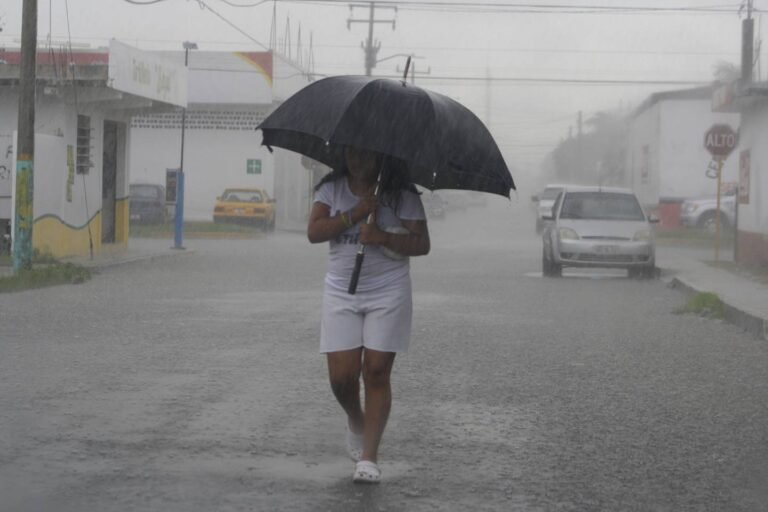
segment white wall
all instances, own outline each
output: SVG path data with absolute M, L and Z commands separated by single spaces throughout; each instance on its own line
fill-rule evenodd
M 36 220 L 45 215 L 55 215 L 67 224 L 74 226 L 83 226 L 101 207 L 101 167 L 102 155 L 103 115 L 83 108 L 81 113 L 92 116 L 93 139 L 92 158 L 95 165 L 85 177 L 85 185 L 82 175 L 76 175 L 72 193 L 72 202 L 66 200 L 67 155 L 67 145 L 76 146 L 76 124 L 77 115 L 73 106 L 67 106 L 58 99 L 44 96 L 37 100 L 35 121 L 34 188 L 33 213 Z M 17 130 L 18 102 L 16 94 L 2 94 L 0 98 L 0 134 L 12 134 Z M 89 211 L 86 214 L 86 198 Z
M 307 75 L 294 65 L 276 53 L 273 57 L 273 80 L 274 84 L 273 91 L 274 96 L 273 101 L 278 103 L 283 101 L 301 89 L 309 85 L 310 81 Z
M 184 166 L 185 178 L 185 220 L 211 220 L 216 197 L 227 187 L 264 187 L 270 195 L 274 195 L 274 158 L 265 147 L 261 146 L 261 134 L 253 128 L 266 115 L 267 107 L 245 107 L 235 110 L 225 110 L 188 110 L 185 134 Z M 165 185 L 166 169 L 178 168 L 180 164 L 181 146 L 180 113 L 134 118 L 130 138 L 130 181 L 155 183 Z M 262 163 L 261 175 L 246 174 L 247 159 L 260 159 Z M 249 118 L 245 120 L 234 119 L 238 115 Z M 159 124 L 153 120 L 168 121 Z
M 742 127 L 740 145 L 740 150 L 750 150 L 751 158 L 749 185 L 749 205 L 739 204 L 739 227 L 740 231 L 746 231 L 768 235 L 768 205 L 766 201 L 768 194 L 768 151 L 765 135 L 768 131 L 768 102 L 763 102 L 745 110 L 742 116 Z M 734 161 L 738 163 L 739 154 L 737 151 L 732 157 Z
M 272 81 L 244 56 L 233 52 L 208 52 L 192 51 L 190 55 L 190 104 L 187 114 L 184 157 L 185 185 L 185 220 L 211 221 L 215 198 L 227 187 L 262 187 L 277 200 L 277 222 L 279 227 L 286 222 L 306 222 L 305 202 L 310 183 L 303 181 L 308 170 L 302 168 L 297 154 L 274 155 L 261 145 L 262 135 L 254 129 L 278 103 L 310 83 L 305 73 L 279 55 L 272 55 Z M 130 182 L 147 182 L 165 185 L 166 169 L 179 168 L 181 156 L 181 111 L 168 113 L 137 116 L 131 122 L 128 162 Z M 261 175 L 246 174 L 247 159 L 261 159 Z M 183 59 L 183 52 L 173 52 L 172 58 Z M 284 174 L 277 185 L 275 172 Z
M 308 219 L 311 202 L 313 198 L 313 172 L 301 165 L 301 156 L 291 151 L 275 148 L 274 152 L 275 170 L 275 193 L 277 200 L 276 208 L 278 225 L 282 229 L 305 231 Z
M 658 163 L 660 120 L 660 108 L 658 103 L 641 112 L 635 117 L 631 119 L 627 133 L 626 164 L 628 185 L 634 190 L 644 205 L 653 205 L 658 203 L 659 189 Z
M 704 147 L 705 132 L 714 124 L 729 124 L 735 131 L 739 129 L 740 114 L 717 113 L 711 112 L 711 102 L 704 100 L 670 101 L 662 101 L 661 120 L 661 136 L 659 142 L 659 173 L 660 177 L 659 196 L 663 198 L 685 198 L 716 195 L 717 184 L 715 179 L 707 178 L 705 173 L 712 158 L 710 154 Z M 738 147 L 723 164 L 722 175 L 722 182 L 735 182 L 738 178 Z
M 685 100 L 663 100 L 646 109 L 631 120 L 628 132 L 626 166 L 630 185 L 638 194 L 642 202 L 647 205 L 657 204 L 660 199 L 678 199 L 714 195 L 716 191 L 716 181 L 706 177 L 705 173 L 711 157 L 704 147 L 704 134 L 714 123 L 726 123 L 737 131 L 739 124 L 739 114 L 712 113 L 710 101 L 705 99 L 689 99 Z M 723 169 L 723 181 L 736 181 L 738 177 L 738 148 L 725 163 Z M 647 175 L 642 171 L 647 166 Z M 649 149 L 644 153 L 644 146 Z

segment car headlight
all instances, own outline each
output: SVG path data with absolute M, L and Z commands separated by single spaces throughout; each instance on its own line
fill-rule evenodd
M 650 230 L 646 229 L 643 229 L 636 232 L 633 238 L 634 241 L 648 241 L 650 238 Z
M 698 208 L 698 204 L 685 204 L 687 205 L 683 205 L 683 211 L 687 213 L 691 213 L 695 212 Z
M 577 234 L 573 229 L 569 228 L 565 228 L 561 227 L 558 231 L 559 237 L 562 240 L 578 240 L 579 238 Z

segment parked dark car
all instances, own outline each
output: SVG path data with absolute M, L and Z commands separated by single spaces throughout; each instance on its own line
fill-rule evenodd
M 165 190 L 163 186 L 155 184 L 131 184 L 129 188 L 130 199 L 129 214 L 130 222 L 137 223 L 164 223 L 167 219 L 167 213 L 165 199 Z

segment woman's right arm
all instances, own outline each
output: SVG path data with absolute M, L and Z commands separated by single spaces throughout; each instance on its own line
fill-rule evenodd
M 350 220 L 346 214 L 343 218 L 341 213 L 332 217 L 330 214 L 330 206 L 320 202 L 315 202 L 310 213 L 307 231 L 308 238 L 311 243 L 320 243 L 328 241 L 338 236 L 351 226 Z

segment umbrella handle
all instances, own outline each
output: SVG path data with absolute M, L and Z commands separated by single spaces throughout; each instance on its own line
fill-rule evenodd
M 352 295 L 356 293 L 357 286 L 364 258 L 365 245 L 360 243 L 358 250 L 356 254 L 355 266 L 351 277 L 348 289 L 348 293 Z M 370 225 L 373 221 L 373 214 L 369 214 L 366 223 Z
M 356 293 L 357 286 L 364 258 L 364 251 L 365 247 L 364 244 L 360 244 L 356 256 L 355 264 L 348 289 L 348 293 L 352 295 Z M 383 166 L 383 160 L 382 162 L 382 166 L 379 170 L 376 185 L 374 191 L 374 195 L 378 197 L 380 190 Z M 372 224 L 374 217 L 373 212 L 367 216 L 366 224 Z
M 361 245 L 357 252 L 356 257 L 355 265 L 349 285 L 348 289 L 348 293 L 352 295 L 356 293 L 359 277 L 361 270 L 364 257 L 364 246 Z

